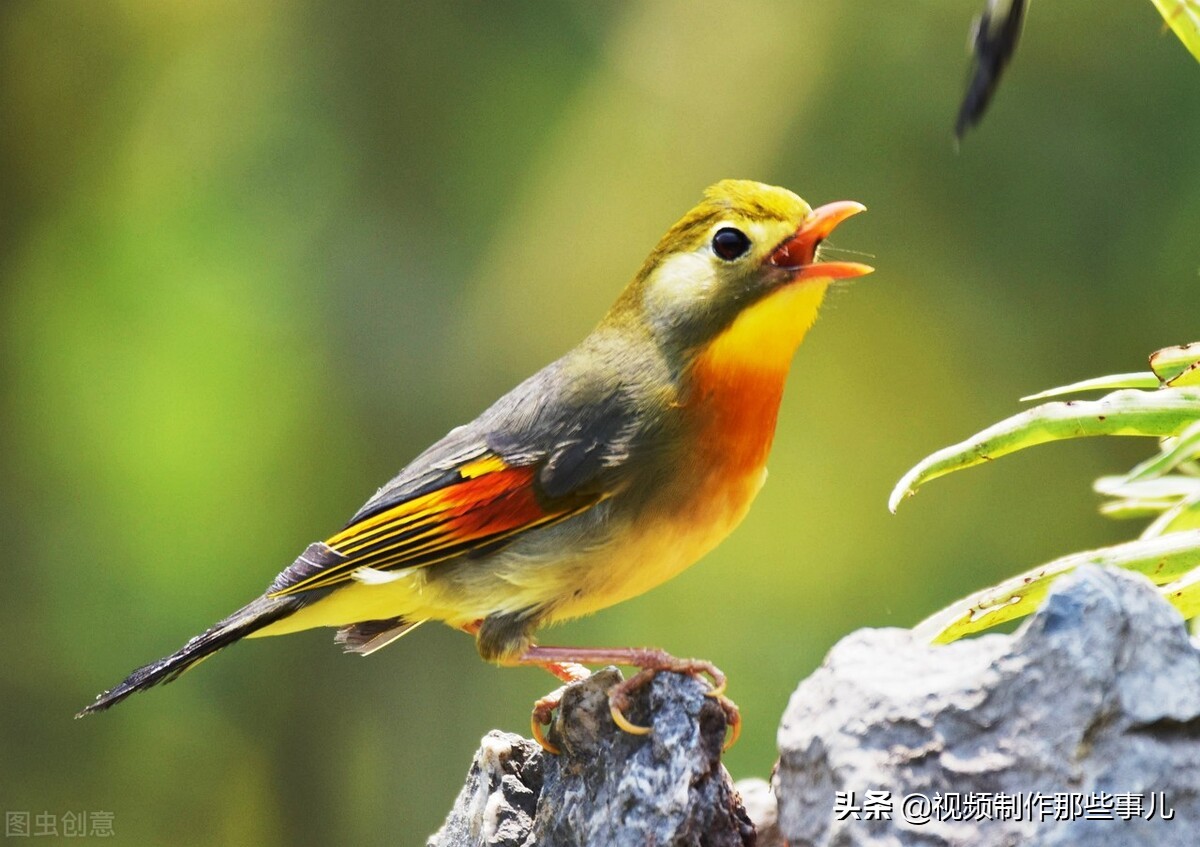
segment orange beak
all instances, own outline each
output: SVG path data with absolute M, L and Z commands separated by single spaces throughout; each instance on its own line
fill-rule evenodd
M 815 257 L 818 246 L 842 221 L 865 210 L 866 206 L 854 201 L 838 201 L 818 207 L 807 216 L 795 234 L 775 249 L 767 261 L 770 265 L 795 272 L 793 279 L 798 280 L 811 278 L 844 279 L 856 277 L 871 273 L 874 269 L 870 266 L 855 262 L 816 262 Z

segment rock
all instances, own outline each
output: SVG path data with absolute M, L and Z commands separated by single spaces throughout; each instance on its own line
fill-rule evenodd
M 863 630 L 846 637 L 792 696 L 779 733 L 781 756 L 777 776 L 780 831 L 791 847 L 898 845 L 1151 845 L 1169 847 L 1200 843 L 1200 657 L 1180 617 L 1141 575 L 1086 566 L 1058 583 L 1042 608 L 1015 635 L 991 635 L 941 646 L 916 643 L 908 629 Z
M 778 805 L 774 788 L 769 781 L 759 778 L 754 777 L 739 780 L 735 785 L 747 814 L 756 829 L 757 839 L 754 847 L 786 847 L 778 827 Z
M 472 763 L 466 781 L 441 829 L 428 842 L 429 847 L 450 847 L 454 845 L 488 845 L 492 847 L 518 847 L 524 843 L 531 829 L 543 781 L 542 750 L 537 743 L 514 734 L 493 730 L 484 737 Z
M 622 679 L 616 669 L 608 669 L 568 688 L 549 736 L 563 754 L 547 755 L 533 742 L 507 733 L 489 732 L 476 756 L 465 784 L 442 829 L 429 840 L 430 847 L 460 847 L 482 845 L 557 847 L 561 845 L 663 845 L 738 847 L 754 845 L 754 829 L 719 758 L 726 728 L 723 710 L 705 694 L 705 684 L 684 674 L 662 673 L 635 695 L 628 717 L 636 723 L 652 723 L 653 731 L 649 736 L 629 736 L 614 725 L 608 711 L 607 690 Z

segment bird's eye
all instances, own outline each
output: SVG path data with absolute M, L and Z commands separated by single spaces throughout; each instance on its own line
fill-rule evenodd
M 712 240 L 712 250 L 717 256 L 726 261 L 732 261 L 744 255 L 749 249 L 751 245 L 750 239 L 740 230 L 730 227 L 723 227 L 715 233 Z

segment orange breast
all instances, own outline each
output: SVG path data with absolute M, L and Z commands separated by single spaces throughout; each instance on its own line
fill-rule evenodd
M 714 474 L 739 476 L 760 471 L 764 466 L 772 443 L 787 370 L 739 368 L 706 359 L 698 361 L 693 374 L 691 410 L 697 415 L 695 450 L 702 469 Z
M 762 473 L 772 442 L 784 386 L 796 350 L 815 319 L 827 286 L 816 281 L 788 286 L 748 308 L 698 356 L 690 372 L 688 410 L 697 427 L 696 450 L 710 468 L 720 474 L 736 476 Z

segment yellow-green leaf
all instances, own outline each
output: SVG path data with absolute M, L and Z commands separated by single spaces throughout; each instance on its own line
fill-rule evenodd
M 1200 62 L 1200 3 L 1195 0 L 1151 0 L 1166 22 L 1196 59 Z
M 1200 495 L 1193 495 L 1173 505 L 1164 511 L 1143 531 L 1141 538 L 1152 538 L 1170 533 L 1200 529 Z
M 1093 378 L 1054 388 L 1020 398 L 1021 402 L 1027 402 L 1052 398 L 1067 394 L 1093 390 L 1112 390 L 1124 388 L 1157 388 L 1160 384 L 1158 377 L 1152 372 L 1134 372 L 1136 373 L 1118 374 Z
M 1183 372 L 1200 361 L 1200 341 L 1187 344 L 1164 348 L 1152 353 L 1149 360 L 1152 370 L 1162 383 L 1168 383 Z
M 1167 381 L 1167 385 L 1173 387 L 1179 387 L 1200 385 L 1200 363 L 1194 363 Z
M 1178 580 L 1200 565 L 1200 530 L 1173 533 L 1153 539 L 1132 541 L 1110 547 L 1068 555 L 1026 572 L 957 602 L 928 618 L 913 628 L 915 637 L 935 643 L 947 643 L 1007 621 L 1028 615 L 1040 605 L 1054 580 L 1084 564 L 1114 566 L 1142 573 L 1158 585 Z
M 1118 520 L 1138 519 L 1157 516 L 1177 505 L 1179 501 L 1175 500 L 1120 499 L 1102 503 L 1099 509 L 1100 513 L 1106 517 Z
M 1127 478 L 1131 481 L 1143 480 L 1159 477 L 1169 473 L 1184 462 L 1195 458 L 1200 448 L 1200 421 L 1189 425 L 1178 437 L 1166 440 L 1158 454 L 1144 461 L 1131 470 Z
M 1200 389 L 1172 389 L 1151 391 L 1120 390 L 1093 401 L 1054 402 L 1038 406 L 1004 420 L 959 443 L 933 453 L 915 466 L 898 482 L 889 499 L 889 508 L 894 512 L 903 498 L 914 493 L 921 484 L 954 471 L 973 466 L 1028 447 L 1057 440 L 1104 435 L 1143 436 L 1163 437 L 1177 434 L 1200 417 Z
M 1093 484 L 1093 490 L 1101 495 L 1113 497 L 1147 501 L 1164 500 L 1176 501 L 1200 493 L 1200 478 L 1172 475 L 1154 478 L 1132 480 L 1126 476 L 1110 476 L 1099 477 Z
M 1200 614 L 1200 569 L 1196 569 L 1179 579 L 1159 588 L 1162 594 L 1180 613 L 1186 621 L 1195 618 Z

